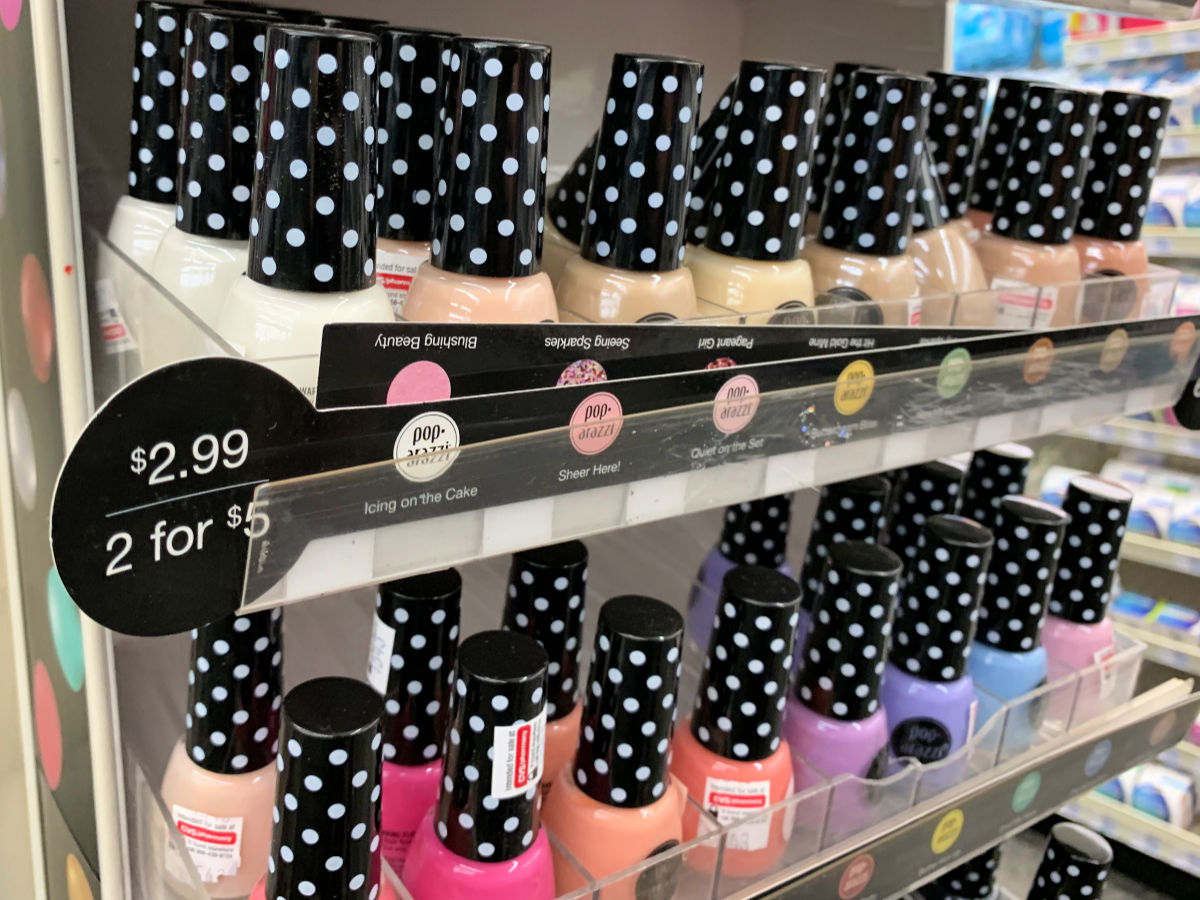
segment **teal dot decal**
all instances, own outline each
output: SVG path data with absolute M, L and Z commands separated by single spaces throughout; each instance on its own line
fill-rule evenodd
M 1112 743 L 1108 738 L 1098 743 L 1091 751 L 1085 761 L 1085 774 L 1090 778 L 1096 776 L 1101 770 L 1110 757 L 1113 747 Z
M 1031 772 L 1022 779 L 1015 790 L 1012 801 L 1012 808 L 1015 813 L 1020 813 L 1024 811 L 1032 804 L 1040 789 L 1042 778 L 1039 772 Z
M 64 677 L 72 691 L 80 691 L 84 680 L 84 661 L 81 624 L 78 608 L 68 593 L 55 567 L 51 567 L 47 576 L 47 596 L 48 616 L 54 645 L 58 661 Z

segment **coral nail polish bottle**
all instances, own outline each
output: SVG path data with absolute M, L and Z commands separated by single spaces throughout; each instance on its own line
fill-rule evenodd
M 1024 491 L 1034 453 L 1030 447 L 1010 442 L 974 452 L 968 469 L 962 495 L 961 514 L 994 530 L 1001 500 L 1009 495 L 1021 495 Z
M 994 305 L 990 298 L 975 294 L 986 290 L 988 284 L 981 262 L 970 241 L 967 231 L 950 219 L 951 212 L 942 186 L 935 173 L 936 164 L 927 146 L 918 159 L 917 192 L 913 213 L 913 233 L 908 246 L 908 254 L 913 260 L 919 287 L 924 300 L 921 310 L 921 324 L 984 327 L 994 325 Z
M 691 187 L 685 226 L 687 245 L 697 245 L 703 243 L 708 231 L 708 206 L 719 176 L 719 161 L 729 130 L 729 121 L 732 114 L 733 96 L 737 83 L 737 77 L 731 80 L 718 100 L 712 106 L 708 116 L 697 130 L 694 141 Z
M 185 737 L 174 748 L 162 782 L 162 799 L 209 895 L 216 898 L 244 897 L 264 872 L 271 839 L 271 809 L 276 783 L 274 762 L 278 739 L 281 698 L 281 617 L 279 609 L 225 618 L 193 631 Z
M 557 284 L 567 263 L 579 254 L 587 205 L 587 198 L 594 166 L 599 133 L 595 132 L 574 160 L 561 180 L 547 191 L 546 211 L 547 215 L 543 238 L 542 270 Z
M 255 887 L 249 900 L 285 897 L 336 897 L 340 900 L 396 900 L 390 884 L 382 875 L 379 833 L 382 699 L 367 683 L 343 677 L 324 677 L 305 682 L 289 691 L 283 702 L 274 827 L 266 874 Z
M 970 181 L 968 220 L 980 234 L 991 226 L 1008 156 L 1016 139 L 1017 125 L 1028 95 L 1030 82 L 1012 78 L 1001 78 L 981 146 L 975 171 Z
M 918 889 L 917 894 L 920 900 L 1001 900 L 996 877 L 1001 851 L 998 846 L 965 862 L 944 875 Z
M 668 774 L 668 752 L 674 722 L 683 636 L 683 618 L 671 607 L 652 598 L 630 595 L 611 598 L 600 609 L 583 715 L 583 726 L 573 765 L 563 771 L 546 801 L 545 822 L 566 851 L 598 880 L 613 875 L 645 859 L 672 849 L 681 841 L 687 789 Z M 560 895 L 585 886 L 580 874 L 555 848 L 556 887 Z M 635 889 L 625 881 L 602 890 L 602 900 L 635 900 Z M 661 896 L 672 896 L 675 885 L 663 883 Z
M 686 787 L 691 798 L 726 827 L 749 817 L 759 817 L 733 832 L 725 842 L 721 871 L 738 877 L 763 873 L 780 861 L 790 838 L 790 822 L 782 810 L 767 819 L 758 814 L 792 794 L 793 775 L 790 749 L 780 738 L 800 596 L 799 584 L 774 570 L 758 566 L 740 566 L 729 571 L 723 581 L 719 619 L 713 631 L 692 717 L 672 740 L 671 774 Z M 716 864 L 716 848 L 699 847 L 687 857 L 690 865 L 710 871 Z M 698 834 L 698 812 L 690 805 L 684 815 L 683 840 L 689 840 Z
M 1050 838 L 1026 900 L 1057 900 L 1061 897 L 1099 899 L 1103 892 L 1108 873 L 1114 858 L 1112 847 L 1103 837 L 1091 830 L 1073 823 L 1063 822 L 1051 827 Z
M 811 236 L 818 231 L 820 213 L 823 207 L 835 153 L 837 149 L 853 75 L 861 69 L 876 67 L 867 64 L 852 62 L 836 62 L 828 79 L 828 90 L 822 89 L 824 105 L 821 115 L 819 132 L 813 149 L 812 176 L 810 183 L 808 214 L 805 234 Z
M 414 900 L 478 900 L 482 893 L 497 900 L 549 900 L 555 896 L 554 871 L 549 841 L 539 822 L 545 726 L 546 653 L 531 637 L 506 631 L 486 631 L 471 636 L 460 644 L 456 667 L 455 694 L 441 790 L 436 808 L 427 813 L 413 842 L 401 878 Z
M 442 773 L 443 745 L 448 722 L 452 675 L 460 620 L 461 576 L 454 568 L 382 584 L 377 595 L 367 679 L 384 697 L 381 837 L 384 857 L 396 873 L 401 871 L 419 824 L 436 802 Z
M 947 72 L 931 71 L 926 74 L 934 81 L 934 87 L 926 143 L 934 158 L 936 175 L 943 188 L 952 224 L 956 224 L 967 234 L 973 227 L 967 217 L 969 206 L 969 186 L 975 171 L 976 159 L 981 140 L 989 89 L 989 79 Z
M 578 742 L 582 705 L 579 701 L 580 657 L 585 614 L 588 571 L 588 550 L 581 541 L 572 541 L 524 551 L 513 555 L 502 622 L 504 629 L 528 635 L 538 641 L 547 653 L 545 762 L 542 775 L 543 798 L 561 772 L 569 766 Z
M 896 474 L 887 530 L 881 542 L 904 560 L 906 567 L 911 566 L 917 555 L 917 544 L 926 521 L 936 515 L 957 515 L 967 468 L 956 459 L 940 459 L 899 470 Z
M 744 565 L 765 566 L 791 578 L 793 573 L 785 558 L 792 502 L 791 495 L 779 495 L 732 505 L 726 509 L 720 539 L 704 559 L 690 593 L 686 622 L 687 638 L 700 648 L 708 646 L 724 578 L 733 568 Z

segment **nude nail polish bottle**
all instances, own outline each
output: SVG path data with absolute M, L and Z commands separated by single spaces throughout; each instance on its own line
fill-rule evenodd
M 846 109 L 846 102 L 853 76 L 858 70 L 877 67 L 868 64 L 852 62 L 836 62 L 827 78 L 827 88 L 822 90 L 824 106 L 820 116 L 820 125 L 813 149 L 812 176 L 810 180 L 808 213 L 805 234 L 811 236 L 817 233 L 821 211 L 823 206 Z
M 701 93 L 703 66 L 696 62 L 668 57 L 615 54 L 588 201 L 580 256 L 569 261 L 557 286 L 560 307 L 586 319 L 601 322 L 639 322 L 693 318 L 698 313 L 691 270 L 684 266 L 684 219 L 687 207 L 692 148 Z
M 989 89 L 989 79 L 940 71 L 931 71 L 926 74 L 934 81 L 926 143 L 935 161 L 935 173 L 943 189 L 943 194 L 950 211 L 950 220 L 969 235 L 973 226 L 967 217 L 970 197 L 969 187 L 975 171 L 976 159 L 984 129 L 985 113 Z
M 585 698 L 581 734 L 573 764 L 561 773 L 546 802 L 544 820 L 566 851 L 596 879 L 603 879 L 652 856 L 669 851 L 681 841 L 687 789 L 668 774 L 669 746 L 674 724 L 684 620 L 672 607 L 648 597 L 628 595 L 610 599 L 601 607 Z M 556 888 L 561 895 L 585 886 L 580 874 L 555 848 Z M 634 887 L 625 880 L 601 891 L 602 900 L 635 900 Z M 662 896 L 672 896 L 675 885 L 662 883 Z
M 549 122 L 550 48 L 539 44 L 465 38 L 455 41 L 454 50 L 461 59 L 461 70 L 455 74 L 441 150 L 439 194 L 445 181 L 445 194 L 435 218 L 431 260 L 415 275 L 405 308 L 405 318 L 414 321 L 502 322 L 558 321 L 554 290 L 549 277 L 539 269 L 544 224 L 547 130 Z
M 789 746 L 781 740 L 782 716 L 788 690 L 795 627 L 799 612 L 800 587 L 794 580 L 762 566 L 738 566 L 724 576 L 719 613 L 709 645 L 693 713 L 672 739 L 671 775 L 685 785 L 691 798 L 725 827 L 758 814 L 792 794 L 793 771 Z M 722 872 L 740 877 L 766 872 L 782 858 L 792 831 L 785 811 L 766 819 L 759 818 L 732 832 L 725 842 L 721 865 Z M 707 872 L 716 865 L 717 847 L 699 847 L 687 857 L 689 864 Z M 690 805 L 685 813 L 683 837 L 686 842 L 698 834 L 700 814 Z
M 401 871 L 420 822 L 436 802 L 442 774 L 443 745 L 448 723 L 452 678 L 459 628 L 462 581 L 458 571 L 450 569 L 384 583 L 378 590 L 366 680 L 384 697 L 381 836 L 383 856 L 396 873 Z
M 1007 442 L 992 447 L 976 451 L 972 456 L 967 472 L 962 494 L 961 512 L 965 516 L 981 523 L 986 527 L 994 529 L 1002 499 L 1011 495 L 1020 495 L 1024 493 L 1034 452 L 1030 447 L 1017 443 Z
M 1001 849 L 997 846 L 968 860 L 944 875 L 918 889 L 917 893 L 920 900 L 1000 900 L 999 886 L 996 879 Z
M 544 798 L 561 772 L 570 764 L 578 742 L 582 705 L 579 701 L 580 657 L 585 616 L 588 569 L 587 547 L 579 540 L 523 551 L 513 555 L 502 621 L 503 629 L 524 634 L 537 640 L 547 653 L 545 761 L 541 781 Z
M 381 742 L 380 721 L 383 711 L 383 698 L 365 682 L 342 677 L 324 677 L 307 681 L 289 691 L 284 700 L 277 767 L 278 777 L 273 815 L 275 821 L 265 875 L 254 888 L 249 900 L 285 897 L 335 897 L 341 900 L 395 900 L 389 881 L 383 877 L 380 849 Z
M 549 900 L 556 896 L 549 838 L 540 823 L 541 795 L 539 785 L 543 767 L 547 657 L 540 645 L 528 636 L 507 631 L 485 631 L 465 639 L 459 647 L 449 738 L 437 807 L 425 814 L 400 878 L 414 900 L 478 900 L 482 895 L 500 900 Z
M 421 264 L 430 258 L 437 170 L 435 148 L 440 126 L 438 115 L 444 89 L 443 52 L 451 46 L 454 34 L 389 26 L 376 29 L 380 44 L 379 99 L 376 134 L 379 147 L 378 236 L 375 259 L 377 276 L 388 295 L 397 319 L 402 317 L 410 285 Z
M 816 239 L 806 243 L 802 255 L 811 267 L 817 306 L 848 306 L 852 320 L 897 325 L 920 325 L 919 290 L 912 258 L 905 254 L 916 192 L 916 178 L 928 113 L 930 82 L 925 79 L 875 70 L 861 70 L 853 75 Z
M 704 243 L 688 251 L 687 262 L 699 297 L 739 312 L 812 306 L 812 281 L 808 263 L 799 258 L 807 200 L 809 167 L 824 70 L 774 63 L 743 61 L 739 73 L 729 128 L 734 138 L 725 142 L 717 184 L 709 205 L 708 231 Z
M 970 180 L 968 219 L 980 235 L 991 225 L 1002 183 L 1006 163 L 1016 139 L 1017 124 L 1025 104 L 1031 84 L 1027 81 L 1011 78 L 1000 78 L 993 106 L 978 154 L 976 169 Z
M 1058 327 L 1077 323 L 1078 282 L 1082 276 L 1078 251 L 1070 242 L 1082 194 L 1082 187 L 1099 105 L 1096 95 L 1044 85 L 1030 85 L 1004 171 L 991 229 L 977 240 L 976 249 L 995 295 L 997 325 L 1010 328 Z
M 888 527 L 880 542 L 899 555 L 908 567 L 915 560 L 922 527 L 931 518 L 937 515 L 957 515 L 967 468 L 956 459 L 940 459 L 903 469 L 896 473 L 888 519 Z
M 542 269 L 556 285 L 567 263 L 579 254 L 589 190 L 599 136 L 596 131 L 574 160 L 560 181 L 548 190 L 546 204 L 547 218 L 543 238 Z
M 312 398 L 315 394 L 321 334 L 326 323 L 391 321 L 394 317 L 387 296 L 375 278 L 376 200 L 375 109 L 377 40 L 367 34 L 286 25 L 269 28 L 264 60 L 247 274 L 235 282 L 217 319 L 217 332 L 246 357 L 276 370 Z
M 729 121 L 732 114 L 733 96 L 737 83 L 736 76 L 729 83 L 717 101 L 713 103 L 706 119 L 700 124 L 693 141 L 693 155 L 690 197 L 687 207 L 685 231 L 687 245 L 702 244 L 708 232 L 708 205 L 719 176 L 719 162 L 729 130 Z
M 1112 847 L 1102 836 L 1093 831 L 1075 823 L 1061 822 L 1051 827 L 1049 840 L 1026 900 L 1058 900 L 1062 897 L 1100 900 L 1114 856 Z
M 923 525 L 913 561 L 907 566 L 904 589 L 895 610 L 895 637 L 889 652 L 880 694 L 890 729 L 889 748 L 893 758 L 912 758 L 924 764 L 941 761 L 966 744 L 972 733 L 977 702 L 973 682 L 966 669 L 993 544 L 992 532 L 977 522 L 955 515 L 935 515 Z
M 790 745 L 797 793 L 842 773 L 870 779 L 882 776 L 886 764 L 889 735 L 887 715 L 878 697 L 902 565 L 897 555 L 878 545 L 852 540 L 830 546 L 825 574 L 815 600 L 812 626 L 803 649 L 804 663 L 785 708 L 784 736 Z
M 264 873 L 271 840 L 271 808 L 275 793 L 276 773 L 274 763 L 278 740 L 281 697 L 281 617 L 279 609 L 217 620 L 192 632 L 186 736 L 175 746 L 163 777 L 162 799 L 209 895 L 216 898 L 244 897 Z
M 1093 141 L 1073 245 L 1079 253 L 1085 279 L 1099 279 L 1100 284 L 1085 286 L 1080 311 L 1083 322 L 1097 322 L 1138 317 L 1140 303 L 1150 286 L 1145 277 L 1105 284 L 1104 277 L 1145 275 L 1149 267 L 1148 251 L 1139 238 L 1147 210 L 1150 187 L 1156 174 L 1171 101 L 1166 98 L 1107 90 L 1102 96 L 1095 137 Z

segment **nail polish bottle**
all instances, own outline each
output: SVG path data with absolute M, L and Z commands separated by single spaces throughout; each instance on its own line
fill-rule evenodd
M 384 696 L 381 835 L 383 856 L 397 873 L 401 871 L 419 824 L 436 802 L 442 774 L 443 745 L 448 722 L 452 675 L 459 628 L 462 581 L 458 571 L 450 569 L 384 583 L 377 594 L 368 667 L 368 681 Z
M 107 231 L 107 240 L 134 263 L 144 268 L 149 266 L 164 235 L 175 223 L 176 176 L 181 110 L 180 95 L 183 60 L 185 18 L 189 7 L 182 4 L 139 0 L 135 15 L 135 42 L 130 129 L 129 191 L 119 199 Z
M 414 321 L 507 322 L 558 321 L 554 290 L 549 277 L 539 269 L 544 221 L 547 134 L 550 98 L 550 47 L 540 44 L 461 38 L 453 45 L 461 60 L 461 71 L 456 73 L 442 142 L 438 192 L 446 191 L 435 220 L 431 262 L 417 271 L 405 307 L 405 318 Z
M 920 900 L 1001 900 L 996 877 L 1001 851 L 998 846 L 972 858 L 917 890 Z
M 1025 104 L 1031 84 L 1027 81 L 1011 78 L 1000 78 L 993 106 L 979 151 L 975 172 L 970 181 L 968 218 L 973 227 L 982 233 L 991 225 L 1009 153 L 1015 144 L 1017 125 Z
M 900 558 L 886 548 L 860 541 L 845 541 L 829 547 L 828 562 L 817 594 L 811 629 L 803 646 L 804 663 L 785 708 L 784 736 L 790 745 L 797 793 L 842 773 L 870 779 L 883 775 L 889 738 L 887 715 L 878 697 L 902 566 Z
M 877 68 L 873 65 L 851 62 L 836 62 L 828 78 L 828 89 L 822 91 L 824 106 L 820 116 L 820 126 L 813 150 L 812 173 L 809 189 L 808 219 L 805 231 L 805 235 L 814 235 L 818 232 L 819 220 L 829 183 L 834 156 L 837 149 L 853 75 L 861 69 Z
M 324 677 L 307 681 L 288 692 L 283 705 L 273 832 L 265 877 L 255 886 L 249 900 L 285 897 L 336 897 L 340 900 L 395 900 L 389 881 L 382 874 L 379 837 L 382 697 L 363 681 L 341 677 Z
M 1079 252 L 1070 242 L 1078 212 L 1099 103 L 1094 94 L 1037 84 L 1030 86 L 1003 176 L 990 231 L 981 236 L 975 246 L 995 295 L 997 325 L 1010 328 L 1057 327 L 1076 323 L 1077 283 L 1082 276 Z
M 573 764 L 563 771 L 546 801 L 545 822 L 566 851 L 595 878 L 602 879 L 676 846 L 682 840 L 682 822 L 686 804 L 686 788 L 668 775 L 668 751 L 673 729 L 683 634 L 683 619 L 671 606 L 647 597 L 628 595 L 612 598 L 601 606 L 584 704 L 583 725 Z M 574 867 L 555 849 L 556 888 L 560 894 L 586 886 Z M 605 900 L 634 900 L 634 888 L 622 882 L 604 890 Z M 663 884 L 661 896 L 672 896 L 674 884 Z
M 281 696 L 281 617 L 279 609 L 217 620 L 192 632 L 185 735 L 172 752 L 162 782 L 162 799 L 209 895 L 218 898 L 244 897 L 264 873 L 271 839 L 271 812 L 276 780 L 274 762 L 278 739 Z
M 685 219 L 694 134 L 701 93 L 703 66 L 696 62 L 668 57 L 615 54 L 613 61 L 589 196 L 580 256 L 569 261 L 558 284 L 559 306 L 586 319 L 601 322 L 639 322 L 693 318 L 697 313 L 696 295 L 690 270 L 683 265 Z
M 375 114 L 377 40 L 365 34 L 279 25 L 268 30 L 263 73 L 247 274 L 235 282 L 217 320 L 217 332 L 246 357 L 280 372 L 310 397 L 315 395 L 322 326 L 335 321 L 366 322 L 391 321 L 394 317 L 385 292 L 375 279 Z
M 993 544 L 992 533 L 978 522 L 955 515 L 934 515 L 922 527 L 915 558 L 907 567 L 904 590 L 895 612 L 895 637 L 888 656 L 880 696 L 891 729 L 889 745 L 893 758 L 913 758 L 922 763 L 938 762 L 965 745 L 972 732 L 976 701 L 973 682 L 966 669 Z
M 379 99 L 376 136 L 379 147 L 379 187 L 378 236 L 375 259 L 377 276 L 387 293 L 396 317 L 401 319 L 413 276 L 430 256 L 437 171 L 435 145 L 439 127 L 438 114 L 444 89 L 443 54 L 455 36 L 450 33 L 388 26 L 377 29 L 380 45 Z
M 977 684 L 1004 700 L 1012 700 L 1044 684 L 1047 674 L 1046 652 L 1040 641 L 1051 586 L 1061 550 L 1062 538 L 1069 518 L 1058 508 L 1028 497 L 1010 496 L 1001 500 L 994 529 L 995 542 L 980 611 L 976 637 L 968 662 L 968 672 Z
M 792 499 L 790 495 L 780 495 L 731 505 L 725 511 L 721 536 L 702 563 L 690 593 L 686 618 L 686 636 L 700 649 L 708 646 L 722 584 L 729 571 L 738 566 L 753 565 L 771 568 L 790 578 L 794 575 L 785 557 L 790 522 Z
M 692 717 L 673 737 L 670 774 L 687 788 L 689 795 L 725 827 L 758 814 L 792 794 L 793 771 L 789 746 L 781 740 L 782 719 L 791 668 L 795 625 L 798 618 L 800 590 L 796 581 L 762 566 L 738 566 L 725 575 L 721 595 L 721 607 L 708 649 Z M 725 842 L 721 871 L 738 877 L 763 873 L 779 862 L 787 846 L 791 828 L 784 811 L 767 820 L 759 819 L 733 832 Z M 698 847 L 687 859 L 694 867 L 710 871 L 716 863 L 716 847 Z M 685 813 L 683 839 L 690 840 L 699 832 L 698 810 L 689 806 Z
M 709 204 L 708 230 L 704 243 L 689 250 L 687 260 L 698 296 L 739 312 L 812 306 L 812 281 L 808 263 L 799 258 L 807 200 L 809 164 L 819 108 L 823 70 L 775 63 L 742 61 L 729 127 L 734 139 L 725 142 L 716 189 Z
M 719 176 L 719 162 L 729 130 L 729 121 L 732 114 L 733 97 L 737 82 L 736 76 L 729 83 L 697 131 L 693 141 L 693 155 L 690 197 L 687 207 L 685 231 L 687 245 L 698 245 L 703 243 L 708 231 L 708 206 Z
M 994 530 L 1001 501 L 1005 497 L 1024 493 L 1034 452 L 1030 447 L 1016 443 L 1008 442 L 974 452 L 968 468 L 962 494 L 961 514 Z
M 540 643 L 549 658 L 546 683 L 546 715 L 545 759 L 541 782 L 544 797 L 561 771 L 569 766 L 578 742 L 582 705 L 579 701 L 580 659 L 585 613 L 588 570 L 587 547 L 579 540 L 523 551 L 513 555 L 502 621 L 503 629 L 528 635 Z
M 557 284 L 567 263 L 579 254 L 589 190 L 599 136 L 596 131 L 574 160 L 560 181 L 548 190 L 546 203 L 547 217 L 544 233 L 542 267 L 553 283 Z
M 327 15 L 317 12 L 316 17 L 322 27 L 346 31 L 356 31 L 368 34 L 376 34 L 379 29 L 387 27 L 389 23 L 381 19 L 336 15 Z
M 214 325 L 234 281 L 247 270 L 250 207 L 263 51 L 271 18 L 197 8 L 187 14 L 183 92 L 175 225 L 165 233 L 149 270 L 159 284 L 208 325 Z M 172 341 L 174 336 L 160 334 L 159 338 Z
M 1100 900 L 1114 856 L 1112 848 L 1106 840 L 1094 831 L 1073 823 L 1061 822 L 1051 827 L 1050 838 L 1026 900 L 1058 900 L 1062 897 Z
M 1092 144 L 1082 202 L 1073 243 L 1079 254 L 1085 279 L 1144 275 L 1149 269 L 1148 251 L 1139 238 L 1147 211 L 1150 188 L 1156 174 L 1171 101 L 1167 98 L 1107 90 L 1102 96 L 1095 137 Z M 1150 286 L 1145 278 L 1108 285 L 1086 285 L 1081 310 L 1083 322 L 1095 322 L 1138 317 L 1139 303 Z
M 926 520 L 938 515 L 957 515 L 967 467 L 955 459 L 940 459 L 899 470 L 896 476 L 889 513 L 887 530 L 881 542 L 904 560 L 906 566 L 910 566 L 917 556 L 917 543 Z
M 967 217 L 969 205 L 969 186 L 975 171 L 977 153 L 982 135 L 989 88 L 989 79 L 940 71 L 927 72 L 934 84 L 926 143 L 934 158 L 936 175 L 944 191 L 944 196 L 950 211 L 951 222 L 969 234 L 973 227 Z
M 496 900 L 549 900 L 556 895 L 549 840 L 539 821 L 541 801 L 539 787 L 543 764 L 547 655 L 531 637 L 506 631 L 486 631 L 468 637 L 459 647 L 449 740 L 437 806 L 426 815 L 413 842 L 401 878 L 414 900 L 478 900 L 481 891 Z
M 862 70 L 853 75 L 816 239 L 806 243 L 802 255 L 811 266 L 817 306 L 882 302 L 853 313 L 856 320 L 894 325 L 919 325 L 918 287 L 912 258 L 905 254 L 916 193 L 916 177 L 928 112 L 930 82 L 926 79 L 874 70 Z

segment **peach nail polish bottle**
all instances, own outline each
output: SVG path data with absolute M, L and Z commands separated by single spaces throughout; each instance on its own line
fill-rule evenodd
M 694 137 L 702 84 L 703 65 L 690 60 L 616 53 L 613 62 L 589 196 L 580 256 L 569 261 L 557 286 L 560 307 L 586 319 L 601 322 L 640 322 L 693 318 L 698 313 L 691 271 L 683 265 L 685 216 Z
M 980 235 L 991 225 L 1008 157 L 1014 144 L 1018 121 L 1024 107 L 1031 82 L 1012 78 L 1001 78 L 978 156 L 975 172 L 970 180 L 968 220 Z
M 688 251 L 687 262 L 699 297 L 739 312 L 759 311 L 812 306 L 812 278 L 808 263 L 798 257 L 807 202 L 809 163 L 819 107 L 823 70 L 776 63 L 742 61 L 729 126 L 735 139 L 726 141 L 715 192 L 710 201 L 707 233 L 703 244 Z
M 396 873 L 401 871 L 420 822 L 436 802 L 442 771 L 443 746 L 449 715 L 451 684 L 459 628 L 462 581 L 458 571 L 449 569 L 385 583 L 379 587 L 373 624 L 367 679 L 384 697 L 381 836 L 383 856 Z
M 438 117 L 444 88 L 443 52 L 449 48 L 454 37 L 451 33 L 385 26 L 375 29 L 380 41 L 379 103 L 377 111 L 376 139 L 379 145 L 378 234 L 375 259 L 377 276 L 388 295 L 397 318 L 401 318 L 411 283 L 421 264 L 430 258 L 430 243 L 433 233 L 433 202 L 437 173 L 435 146 L 440 126 Z
M 984 129 L 985 113 L 989 89 L 989 79 L 938 71 L 927 72 L 934 84 L 926 143 L 933 156 L 937 178 L 942 186 L 952 222 L 969 234 L 973 226 L 967 217 L 970 197 L 970 184 L 975 172 L 976 159 Z
M 763 566 L 740 566 L 726 574 L 693 714 L 672 740 L 671 774 L 687 787 L 689 795 L 725 827 L 751 817 L 758 817 L 732 833 L 725 843 L 721 871 L 738 877 L 765 873 L 781 859 L 790 838 L 790 820 L 784 811 L 763 819 L 761 812 L 790 795 L 794 784 L 790 749 L 780 736 L 791 668 L 794 634 L 799 615 L 800 587 L 795 581 Z M 715 847 L 699 847 L 687 856 L 689 864 L 708 872 L 715 866 L 717 851 Z M 684 817 L 684 841 L 698 835 L 698 811 L 689 805 Z
M 453 43 L 462 68 L 454 76 L 441 145 L 440 172 L 431 259 L 414 277 L 405 308 L 405 318 L 414 321 L 477 322 L 527 322 L 558 321 L 554 290 L 549 277 L 539 269 L 544 221 L 547 132 L 549 120 L 550 48 L 541 44 L 462 38 Z
M 713 104 L 707 118 L 700 125 L 695 135 L 690 193 L 686 216 L 685 237 L 687 245 L 698 245 L 704 242 L 708 229 L 708 206 L 719 176 L 719 161 L 729 130 L 729 120 L 732 114 L 733 96 L 737 83 L 736 76 L 728 84 L 717 102 Z
M 558 776 L 570 763 L 578 743 L 582 706 L 579 702 L 579 661 L 584 623 L 588 567 L 587 547 L 578 540 L 554 545 L 523 551 L 513 555 L 503 615 L 503 629 L 529 635 L 541 644 L 549 659 L 546 684 L 546 713 L 545 762 L 542 775 L 543 798 Z
M 961 513 L 991 529 L 995 528 L 1002 499 L 1007 496 L 1024 494 L 1034 453 L 1032 448 L 1019 443 L 1008 442 L 976 451 L 972 456 L 963 487 Z
M 821 94 L 824 104 L 820 119 L 820 126 L 813 150 L 812 173 L 809 187 L 808 210 L 805 234 L 810 237 L 818 232 L 820 216 L 828 186 L 835 153 L 838 146 L 847 100 L 853 75 L 859 70 L 878 67 L 867 64 L 852 62 L 836 62 L 828 78 L 828 88 L 823 87 Z
M 265 870 L 271 837 L 271 812 L 276 780 L 274 761 L 278 742 L 281 695 L 281 617 L 279 609 L 222 619 L 193 631 L 185 735 L 172 752 L 163 780 L 162 799 L 210 897 L 227 898 L 246 896 Z
M 1096 133 L 1093 142 L 1075 236 L 1071 239 L 1080 256 L 1084 278 L 1100 282 L 1086 285 L 1080 311 L 1083 322 L 1100 322 L 1139 317 L 1141 301 L 1151 285 L 1142 277 L 1149 269 L 1148 252 L 1139 238 L 1146 213 L 1150 187 L 1156 173 L 1170 105 L 1170 99 L 1139 94 L 1109 91 L 1102 95 Z M 1135 280 L 1105 285 L 1105 276 L 1134 276 Z
M 547 191 L 547 220 L 544 231 L 542 268 L 556 285 L 567 263 L 579 254 L 588 195 L 599 135 L 596 131 L 573 162 L 561 180 Z
M 681 841 L 687 788 L 669 775 L 668 764 L 681 662 L 683 619 L 672 607 L 648 597 L 630 595 L 611 598 L 601 607 L 584 705 L 583 726 L 573 764 L 563 771 L 547 799 L 544 821 L 570 855 L 597 879 L 604 879 L 654 855 L 668 851 Z M 586 886 L 573 866 L 555 850 L 556 887 L 559 895 Z M 635 900 L 635 889 L 625 880 L 601 891 L 601 900 Z M 674 884 L 663 884 L 656 896 L 673 896 Z

